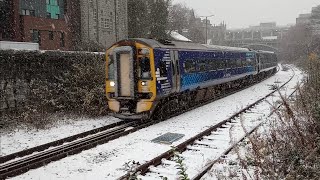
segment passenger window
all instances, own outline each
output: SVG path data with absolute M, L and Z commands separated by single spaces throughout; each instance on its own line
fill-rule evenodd
M 224 60 L 220 60 L 219 59 L 218 64 L 219 69 L 225 69 L 226 67 L 226 61 Z
M 196 67 L 194 61 L 192 60 L 186 60 L 185 65 L 185 72 L 188 73 L 195 72 L 196 71 Z
M 237 67 L 242 67 L 242 64 L 241 59 L 237 59 Z
M 204 60 L 200 60 L 198 64 L 198 68 L 200 72 L 205 72 L 206 70 L 206 61 Z
M 208 63 L 208 69 L 211 71 L 213 71 L 217 69 L 217 65 L 216 62 L 218 61 L 213 60 L 209 60 Z
M 141 79 L 150 79 L 151 77 L 151 70 L 150 63 L 150 59 L 146 57 L 144 57 L 140 59 L 140 63 L 141 75 Z
M 234 68 L 234 60 L 232 59 L 228 60 L 227 61 L 227 68 Z

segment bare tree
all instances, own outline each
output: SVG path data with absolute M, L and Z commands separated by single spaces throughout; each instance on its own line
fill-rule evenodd
M 296 25 L 298 26 L 291 27 L 286 35 L 281 42 L 280 47 L 280 58 L 285 61 L 296 62 L 299 60 L 305 60 L 310 52 L 310 49 L 312 41 L 312 34 L 310 29 L 308 26 Z
M 179 3 L 180 4 L 175 4 L 169 8 L 169 23 L 168 27 L 170 31 L 176 31 L 181 34 L 182 34 L 183 29 L 188 29 L 189 22 L 190 16 L 190 11 L 191 11 L 185 4 Z

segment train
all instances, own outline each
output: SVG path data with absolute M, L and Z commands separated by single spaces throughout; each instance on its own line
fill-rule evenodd
M 194 104 L 204 102 L 224 93 L 227 89 L 238 88 L 260 80 L 275 73 L 277 68 L 278 62 L 277 57 L 275 52 L 253 50 L 246 48 L 231 47 L 223 46 L 200 44 L 189 42 L 137 38 L 133 39 L 128 39 L 119 41 L 106 50 L 106 94 L 108 105 L 112 115 L 118 118 L 126 120 L 146 120 L 164 116 L 172 111 L 179 109 L 185 109 Z

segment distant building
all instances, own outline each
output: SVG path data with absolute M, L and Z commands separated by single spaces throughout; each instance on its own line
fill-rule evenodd
M 66 22 L 65 17 L 65 11 L 68 9 L 64 0 L 1 0 L 0 8 L 4 9 L 4 13 L 0 14 L 0 18 L 2 22 L 6 22 L 0 31 L 1 40 L 39 43 L 40 49 L 47 50 L 68 50 L 72 49 L 71 36 L 71 30 Z
M 275 22 L 270 22 L 272 23 L 262 23 L 261 22 L 259 26 L 251 26 L 248 28 L 233 30 L 228 30 L 226 33 L 226 39 L 229 40 L 267 40 L 282 39 L 284 33 L 288 32 L 288 27 L 281 27 L 277 26 Z
M 314 7 L 312 8 L 311 17 L 310 16 L 311 25 L 312 33 L 315 35 L 320 35 L 320 5 L 316 7 Z
M 224 22 L 217 26 L 216 25 L 212 27 L 213 39 L 212 44 L 240 47 L 249 46 L 267 46 L 271 48 L 270 50 L 274 50 L 274 48 L 278 48 L 280 41 L 289 30 L 289 26 L 281 27 L 277 26 L 276 22 L 269 22 L 265 23 L 261 23 L 257 26 L 251 26 L 247 28 L 229 30 Z
M 311 16 L 311 13 L 307 13 L 309 14 L 300 14 L 298 18 L 296 18 L 296 24 L 299 25 L 304 25 L 312 23 L 311 22 L 311 18 L 310 20 Z
M 128 37 L 128 30 L 127 7 L 127 0 L 80 0 L 81 14 L 81 38 L 83 42 L 94 42 L 102 45 L 106 47 L 110 46 L 117 41 L 124 39 Z
M 213 35 L 212 39 L 212 43 L 215 44 L 217 44 L 224 45 L 224 44 L 226 37 L 227 25 L 223 22 L 218 25 L 215 25 L 211 27 L 212 35 Z

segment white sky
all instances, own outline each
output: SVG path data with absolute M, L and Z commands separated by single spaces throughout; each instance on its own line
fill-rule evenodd
M 173 3 L 185 3 L 188 7 L 196 10 L 196 14 L 200 16 L 205 16 L 213 14 L 216 16 L 209 18 L 213 24 L 218 24 L 223 21 L 225 21 L 228 29 L 233 28 L 242 28 L 247 27 L 251 25 L 258 25 L 262 22 L 277 22 L 277 25 L 295 24 L 296 19 L 299 14 L 311 12 L 312 7 L 320 5 L 320 0 L 173 0 Z

